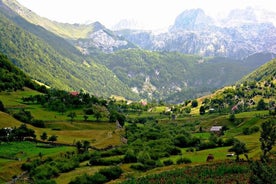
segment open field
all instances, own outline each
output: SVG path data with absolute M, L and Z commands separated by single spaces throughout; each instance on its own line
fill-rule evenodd
M 75 148 L 71 147 L 60 146 L 54 147 L 44 147 L 43 144 L 38 143 L 38 144 L 30 142 L 12 142 L 10 143 L 1 143 L 0 146 L 0 167 L 2 168 L 0 171 L 0 184 L 2 180 L 3 181 L 7 181 L 13 177 L 11 176 L 18 175 L 22 172 L 20 168 L 22 164 L 22 163 L 26 162 L 27 159 L 32 159 L 39 158 L 39 154 L 41 153 L 42 157 L 46 157 L 58 155 L 62 152 L 71 151 L 75 150 Z

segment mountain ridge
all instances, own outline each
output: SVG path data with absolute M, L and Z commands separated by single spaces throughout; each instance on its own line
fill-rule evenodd
M 2 27 L 0 47 L 0 51 L 8 55 L 16 65 L 20 67 L 32 77 L 48 85 L 62 89 L 69 90 L 77 90 L 82 89 L 96 95 L 101 95 L 108 97 L 112 95 L 123 96 L 130 99 L 134 99 L 145 98 L 150 100 L 154 100 L 158 99 L 167 100 L 173 103 L 178 103 L 188 98 L 193 98 L 198 95 L 207 93 L 222 86 L 234 83 L 242 77 L 274 57 L 276 56 L 272 54 L 251 54 L 246 50 L 241 52 L 239 56 L 245 59 L 237 59 L 212 56 L 212 49 L 218 52 L 224 48 L 210 46 L 209 57 L 205 57 L 199 54 L 194 56 L 182 54 L 176 50 L 162 51 L 158 51 L 145 50 L 138 47 L 118 32 L 114 32 L 106 28 L 99 21 L 93 24 L 93 31 L 88 33 L 85 38 L 80 38 L 76 39 L 70 38 L 60 37 L 56 32 L 52 33 L 39 25 L 35 25 L 19 15 L 10 8 L 11 5 L 1 9 L 3 19 L 0 20 Z M 183 36 L 179 41 L 188 45 L 187 52 L 191 52 L 197 49 L 203 43 L 196 39 L 200 36 L 192 31 L 187 31 L 186 38 L 184 33 L 176 31 L 173 36 Z M 144 34 L 145 45 L 151 42 L 152 36 L 149 32 Z M 155 42 L 156 46 L 165 45 L 161 38 Z M 237 31 L 233 29 L 231 34 L 240 36 Z M 41 19 L 34 14 L 29 14 L 35 16 L 31 19 Z M 250 55 L 251 59 L 246 60 L 246 54 Z M 209 32 L 205 31 L 206 40 Z M 122 41 L 126 45 L 119 45 Z M 156 35 L 157 38 L 165 35 Z M 4 2 L 1 7 L 5 7 Z M 138 30 L 136 34 L 141 34 Z M 269 44 L 273 45 L 273 41 Z M 258 57 L 258 61 L 254 60 Z M 266 27 L 263 29 L 270 29 Z

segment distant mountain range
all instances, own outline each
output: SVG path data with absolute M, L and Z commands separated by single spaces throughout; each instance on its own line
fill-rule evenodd
M 200 9 L 186 11 L 177 17 L 175 23 L 167 33 L 155 34 L 149 31 L 133 30 L 121 30 L 113 31 L 108 29 L 98 21 L 87 25 L 58 23 L 39 16 L 22 6 L 15 0 L 0 0 L 0 53 L 6 54 L 12 62 L 18 66 L 31 77 L 52 87 L 68 90 L 84 90 L 99 96 L 108 97 L 112 95 L 123 96 L 129 99 L 136 99 L 144 98 L 152 100 L 163 100 L 174 103 L 199 96 L 226 85 L 233 84 L 247 74 L 260 66 L 275 57 L 275 29 L 274 24 L 254 21 L 237 26 L 237 21 L 234 27 L 228 26 L 234 18 L 225 19 L 225 28 L 221 24 L 209 17 Z M 235 17 L 235 12 L 229 17 Z
M 269 13 L 259 10 L 255 10 L 251 8 L 248 8 L 243 10 L 234 10 L 225 18 L 218 21 L 213 19 L 205 14 L 203 10 L 199 9 L 186 10 L 178 16 L 168 32 L 156 35 L 149 31 L 123 30 L 117 31 L 118 34 L 126 38 L 126 39 L 144 49 L 156 51 L 166 51 L 170 52 L 175 51 L 187 54 L 196 54 L 204 56 L 218 56 L 235 58 L 240 59 L 259 52 L 271 52 L 276 53 L 276 29 L 272 21 L 276 19 L 276 13 Z M 271 17 L 268 19 L 264 16 Z

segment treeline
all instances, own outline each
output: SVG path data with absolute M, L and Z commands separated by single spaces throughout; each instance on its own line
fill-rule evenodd
M 69 92 L 61 90 L 50 89 L 44 94 L 35 95 L 27 97 L 23 97 L 22 100 L 24 103 L 39 104 L 43 107 L 49 110 L 58 112 L 62 114 L 69 112 L 68 117 L 73 121 L 76 116 L 75 109 L 83 109 L 83 118 L 86 122 L 91 114 L 96 118 L 97 122 L 102 119 L 106 120 L 107 118 L 111 122 L 119 121 L 122 126 L 126 120 L 125 113 L 131 112 L 132 113 L 136 113 L 134 112 L 140 113 L 148 109 L 149 107 L 148 105 L 144 105 L 139 102 L 134 102 L 128 105 L 126 101 L 117 101 L 111 98 L 109 99 L 105 99 L 101 97 L 97 97 L 81 90 L 80 92 Z
M 27 128 L 26 124 L 22 124 L 22 125 L 17 128 L 18 127 L 12 127 L 14 128 L 9 127 L 0 129 L 0 142 L 20 141 L 23 141 L 26 137 L 34 139 L 36 138 L 35 131 L 31 129 Z

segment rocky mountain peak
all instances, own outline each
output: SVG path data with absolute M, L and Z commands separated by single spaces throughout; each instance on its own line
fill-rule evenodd
M 175 22 L 171 29 L 170 29 L 171 31 L 186 30 L 193 30 L 203 28 L 213 24 L 213 21 L 211 17 L 207 16 L 203 10 L 201 9 L 192 9 L 190 10 L 186 10 L 179 15 L 175 20 Z

